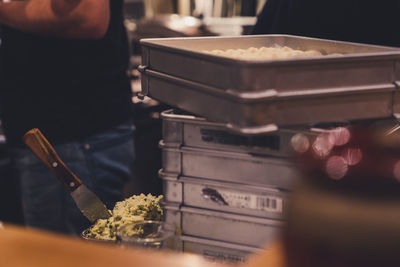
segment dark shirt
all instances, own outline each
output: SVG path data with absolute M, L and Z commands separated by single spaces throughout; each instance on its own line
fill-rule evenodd
M 125 29 L 123 25 L 123 0 L 110 0 L 111 18 L 109 28 L 104 38 L 97 40 L 81 40 L 58 38 L 27 33 L 7 27 L 2 28 L 2 45 L 0 51 L 0 93 L 1 117 L 8 142 L 12 145 L 22 145 L 22 135 L 31 128 L 39 128 L 52 143 L 62 143 L 74 140 L 79 140 L 108 129 L 130 118 L 131 114 L 131 86 L 126 74 L 129 57 L 128 45 Z
M 253 32 L 255 34 L 288 34 L 329 39 L 400 47 L 400 32 L 398 29 L 398 17 L 400 10 L 400 1 L 396 0 L 387 0 L 383 1 L 369 0 L 268 0 L 259 16 L 258 20 Z

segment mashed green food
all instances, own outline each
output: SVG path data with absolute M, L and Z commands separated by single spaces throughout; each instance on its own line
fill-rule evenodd
M 163 196 L 161 195 L 157 197 L 153 196 L 150 194 L 146 195 L 143 194 L 139 195 L 135 195 L 121 202 L 117 202 L 112 212 L 112 216 L 107 219 L 99 219 L 89 230 L 86 237 L 104 240 L 116 240 L 116 236 L 117 230 L 122 226 L 134 222 L 146 220 L 162 220 L 163 211 L 159 203 Z

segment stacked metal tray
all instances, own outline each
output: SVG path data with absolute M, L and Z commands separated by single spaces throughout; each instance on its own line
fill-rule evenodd
M 202 255 L 206 258 L 213 261 L 221 261 L 233 263 L 243 262 L 247 259 L 249 255 L 263 251 L 260 248 L 223 241 L 218 241 L 213 239 L 194 236 L 183 233 L 180 236 L 180 248 L 185 252 L 193 253 Z M 178 203 L 170 202 L 165 205 L 165 219 L 168 223 L 180 228 L 182 227 L 182 214 L 181 205 Z M 207 226 L 205 225 L 200 228 L 204 231 L 207 231 Z
M 305 135 L 311 140 L 315 139 L 322 129 L 305 127 L 299 127 L 287 129 L 283 129 L 262 135 L 244 135 L 233 132 L 222 123 L 211 122 L 202 117 L 196 116 L 177 110 L 170 109 L 162 112 L 161 116 L 163 123 L 162 127 L 163 131 L 163 143 L 172 144 L 177 147 L 183 146 L 188 147 L 221 151 L 228 151 L 244 153 L 251 155 L 264 155 L 278 157 L 292 157 L 295 153 L 291 144 L 292 140 L 296 135 L 301 134 Z
M 397 112 L 399 99 L 397 83 L 400 75 L 400 49 L 394 48 L 285 35 L 259 35 L 255 36 L 185 38 L 142 39 L 141 43 L 142 47 L 142 93 L 165 103 L 207 118 L 208 120 L 226 124 L 232 130 L 246 134 L 262 134 L 283 126 L 302 125 L 324 122 L 348 121 L 391 117 Z M 254 61 L 233 59 L 205 53 L 204 50 L 222 49 L 221 50 L 255 47 L 270 46 L 285 46 L 302 50 L 315 49 L 325 54 L 321 57 Z
M 265 186 L 273 186 L 278 188 L 287 189 L 292 188 L 298 174 L 295 162 L 290 159 L 257 156 L 244 153 L 210 150 L 188 147 L 182 147 L 178 148 L 161 141 L 160 146 L 162 153 L 162 162 L 163 170 L 168 173 L 172 173 L 186 176 L 217 180 L 222 181 L 242 183 Z
M 213 261 L 220 261 L 232 263 L 240 263 L 246 261 L 249 255 L 261 252 L 261 249 L 240 245 L 225 242 L 215 241 L 207 239 L 183 235 L 181 238 L 182 242 L 183 250 L 186 252 L 198 254 L 202 255 L 206 258 Z
M 266 135 L 251 137 L 230 132 L 223 124 L 210 122 L 200 117 L 180 113 L 175 110 L 162 111 L 163 129 L 163 140 L 159 141 L 162 152 L 162 168 L 158 174 L 163 181 L 163 191 L 165 203 L 165 220 L 182 230 L 182 247 L 184 251 L 199 253 L 207 257 L 214 257 L 228 261 L 243 261 L 249 253 L 253 253 L 278 237 L 283 225 L 290 191 L 298 177 L 293 156 L 294 152 L 290 145 L 292 138 L 298 133 L 309 136 L 310 140 L 315 136 L 315 132 L 303 128 L 296 130 L 282 130 Z
M 210 240 L 225 242 L 255 248 L 263 247 L 267 244 L 277 239 L 283 226 L 283 221 L 248 216 L 225 212 L 220 212 L 212 210 L 206 209 L 183 206 L 178 208 L 170 203 L 164 205 L 166 220 L 169 224 L 174 224 L 182 229 L 182 235 L 187 236 L 192 236 Z
M 160 172 L 160 177 L 164 183 L 164 198 L 168 203 L 173 202 L 192 207 L 239 214 L 263 218 L 283 220 L 287 209 L 287 201 L 289 196 L 289 192 L 285 190 L 281 190 L 273 187 L 265 187 L 253 186 L 245 184 L 241 184 L 189 177 L 186 177 Z
M 195 115 L 180 114 L 173 111 L 167 111 L 162 114 L 163 124 L 163 140 L 159 141 L 162 152 L 162 169 L 159 174 L 164 183 L 165 205 L 165 220 L 181 229 L 183 250 L 209 255 L 226 255 L 220 257 L 244 259 L 247 254 L 268 244 L 277 238 L 285 224 L 285 213 L 291 190 L 299 179 L 296 163 L 293 159 L 292 142 L 299 133 L 311 142 L 317 134 L 310 129 L 317 124 L 348 123 L 357 120 L 386 118 L 396 116 L 400 108 L 399 80 L 400 74 L 400 50 L 394 48 L 284 35 L 261 35 L 255 36 L 147 39 L 141 40 L 142 50 L 142 95 L 147 95 L 164 103 Z M 311 58 L 264 60 L 240 60 L 209 54 L 204 50 L 246 49 L 250 47 L 266 47 L 287 46 L 294 49 L 319 51 L 324 55 Z

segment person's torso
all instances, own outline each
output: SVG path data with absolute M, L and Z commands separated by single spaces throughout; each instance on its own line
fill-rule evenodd
M 32 127 L 43 127 L 56 142 L 61 142 L 73 138 L 85 137 L 96 129 L 107 128 L 107 124 L 114 120 L 112 116 L 127 116 L 122 114 L 127 112 L 130 98 L 130 87 L 126 72 L 128 66 L 129 54 L 126 34 L 123 24 L 123 0 L 110 0 L 111 16 L 108 32 L 101 40 L 78 40 L 37 35 L 16 30 L 9 27 L 2 27 L 2 43 L 0 51 L 1 81 L 0 99 L 6 131 L 11 139 L 20 137 L 22 132 Z M 64 133 L 59 129 L 66 126 L 75 126 L 80 128 L 78 133 Z M 103 116 L 103 120 L 97 119 Z

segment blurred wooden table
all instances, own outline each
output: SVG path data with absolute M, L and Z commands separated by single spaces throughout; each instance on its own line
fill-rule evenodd
M 6 225 L 4 229 L 0 229 L 0 266 L 15 267 L 64 267 L 68 266 L 79 267 L 86 267 L 90 266 L 103 267 L 122 267 L 127 266 L 144 267 L 148 267 L 152 266 L 156 267 L 186 267 L 190 266 L 197 267 L 229 267 L 229 265 L 208 261 L 197 255 L 146 250 L 122 247 L 85 241 L 78 238 L 66 236 L 8 225 Z M 261 255 L 255 255 L 248 260 L 244 265 L 246 267 L 283 267 L 282 260 L 281 246 L 276 244 Z

